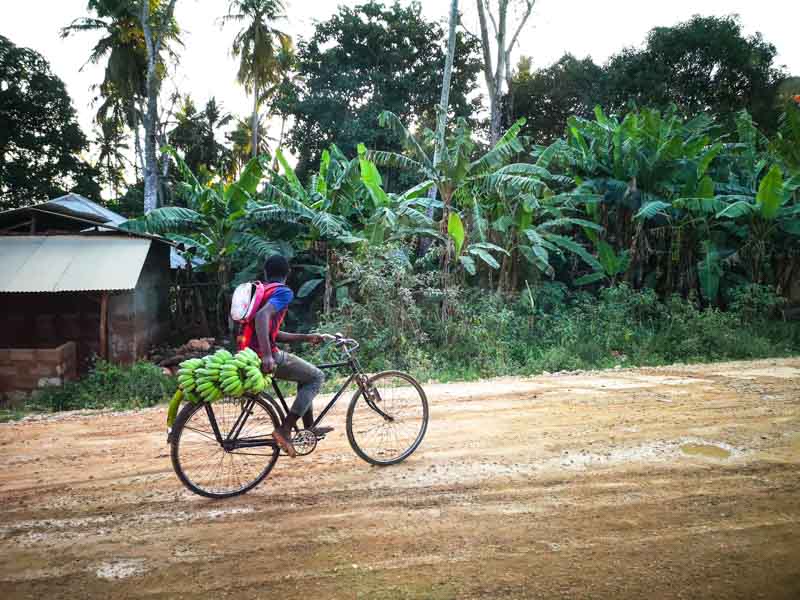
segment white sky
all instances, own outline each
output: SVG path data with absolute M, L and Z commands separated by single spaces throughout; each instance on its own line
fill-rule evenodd
M 665 2 L 646 0 L 538 0 L 534 13 L 522 35 L 516 53 L 532 56 L 535 66 L 546 66 L 568 51 L 579 57 L 589 55 L 600 64 L 623 47 L 642 44 L 647 31 L 656 26 L 667 26 L 690 18 L 693 14 L 712 15 L 739 14 L 746 34 L 759 32 L 778 49 L 777 63 L 786 66 L 791 73 L 800 75 L 800 2 L 793 0 L 675 0 Z M 102 80 L 102 66 L 88 65 L 81 70 L 97 37 L 90 33 L 74 35 L 62 41 L 58 31 L 73 19 L 86 14 L 86 0 L 0 0 L 0 33 L 16 44 L 38 50 L 50 63 L 53 71 L 64 81 L 78 111 L 81 124 L 87 135 L 91 135 L 93 114 L 91 86 Z M 213 94 L 227 111 L 243 116 L 250 111 L 251 103 L 235 81 L 236 64 L 230 55 L 230 46 L 235 30 L 234 25 L 221 29 L 217 19 L 227 11 L 228 0 L 178 0 L 176 14 L 184 40 L 180 63 L 175 70 L 174 82 L 183 93 L 189 92 L 199 107 Z M 363 2 L 352 0 L 337 2 L 326 0 L 288 0 L 286 31 L 294 35 L 309 36 L 314 20 L 326 20 L 340 4 L 355 5 Z M 446 22 L 450 0 L 424 0 L 423 11 L 428 18 Z M 460 5 L 468 29 L 477 33 L 476 0 L 461 0 Z M 165 90 L 173 90 L 174 84 L 167 82 Z

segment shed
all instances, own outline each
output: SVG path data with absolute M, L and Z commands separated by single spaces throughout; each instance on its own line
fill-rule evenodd
M 26 392 L 76 377 L 95 355 L 120 364 L 130 363 L 145 355 L 151 346 L 164 338 L 169 331 L 170 241 L 156 236 L 135 234 L 117 229 L 124 218 L 80 196 L 71 194 L 46 203 L 0 213 L 0 312 L 2 319 L 0 330 L 0 393 Z

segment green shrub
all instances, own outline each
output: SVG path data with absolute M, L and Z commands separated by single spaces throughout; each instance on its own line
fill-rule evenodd
M 786 299 L 777 294 L 772 286 L 762 285 L 753 283 L 734 288 L 731 295 L 730 310 L 735 313 L 746 323 L 758 323 L 779 317 L 779 311 L 786 303 Z
M 755 358 L 785 355 L 800 352 L 800 324 L 767 320 L 781 303 L 770 289 L 751 285 L 738 291 L 730 312 L 701 308 L 694 298 L 685 299 L 676 295 L 662 303 L 651 289 L 635 290 L 625 284 L 601 289 L 596 295 L 583 291 L 570 292 L 563 284 L 551 283 L 524 290 L 521 295 L 511 296 L 455 287 L 449 291 L 449 322 L 441 324 L 439 299 L 429 292 L 423 275 L 416 274 L 410 262 L 404 262 L 402 267 L 360 261 L 359 271 L 350 271 L 359 281 L 353 303 L 338 309 L 322 327 L 332 326 L 352 334 L 362 342 L 361 362 L 371 371 L 389 368 L 407 368 L 423 379 L 448 380 L 565 370 Z
M 103 361 L 98 361 L 90 372 L 79 380 L 68 382 L 63 386 L 48 388 L 39 393 L 33 403 L 38 408 L 54 411 L 81 409 L 114 408 L 118 409 L 147 407 L 155 405 L 174 393 L 176 386 L 175 379 L 162 373 L 161 368 L 149 362 L 138 362 L 130 366 L 119 366 Z

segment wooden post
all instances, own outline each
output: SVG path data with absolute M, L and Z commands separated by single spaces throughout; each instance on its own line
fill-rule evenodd
M 100 326 L 99 337 L 100 347 L 99 351 L 100 357 L 104 360 L 108 360 L 108 341 L 107 337 L 108 315 L 108 291 L 103 291 L 101 295 L 100 314 Z

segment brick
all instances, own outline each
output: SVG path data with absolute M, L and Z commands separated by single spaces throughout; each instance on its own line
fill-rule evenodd
M 0 363 L 2 363 L 6 362 L 11 359 L 10 358 L 10 349 L 2 348 L 4 349 L 0 349 Z
M 0 376 L 16 377 L 17 372 L 17 368 L 12 365 L 4 364 L 0 366 Z
M 36 351 L 32 349 L 10 349 L 9 359 L 12 361 L 36 361 Z
M 39 378 L 35 376 L 29 375 L 22 375 L 16 377 L 10 385 L 10 389 L 19 390 L 30 390 L 38 388 L 38 382 Z
M 60 348 L 49 348 L 47 349 L 40 349 L 36 350 L 36 359 L 40 362 L 61 362 L 62 357 L 62 353 Z
M 36 364 L 35 363 L 29 362 L 18 362 L 12 363 L 15 368 L 15 376 L 22 377 L 30 375 L 32 367 Z
M 31 366 L 29 369 L 30 374 L 40 376 L 52 376 L 56 375 L 60 365 L 56 364 L 51 365 L 49 364 L 40 362 Z
M 0 375 L 0 391 L 6 392 L 16 390 L 16 377 Z

